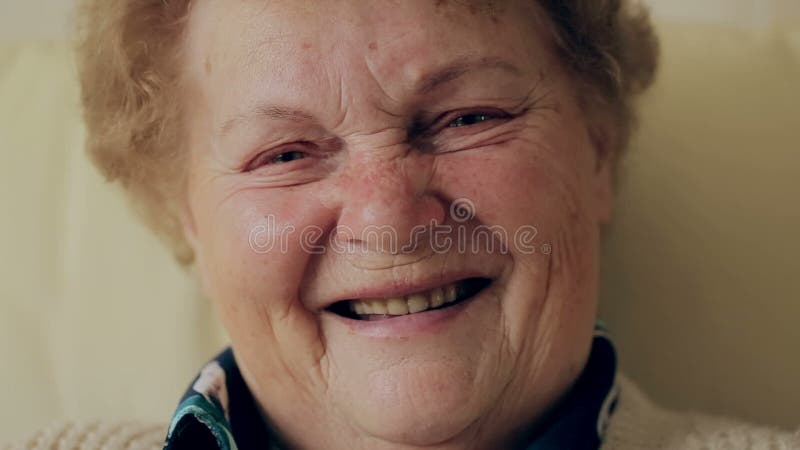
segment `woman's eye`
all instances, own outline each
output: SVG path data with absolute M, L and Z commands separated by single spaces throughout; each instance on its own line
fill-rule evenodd
M 475 113 L 473 114 L 468 114 L 462 115 L 451 121 L 448 125 L 449 128 L 456 128 L 474 125 L 496 118 L 491 115 L 483 113 Z
M 258 169 L 264 166 L 286 164 L 300 160 L 305 159 L 309 156 L 307 152 L 300 150 L 287 150 L 279 153 L 269 152 L 265 152 L 257 156 L 246 166 L 245 171 L 248 172 Z
M 286 163 L 305 158 L 307 156 L 305 152 L 299 151 L 288 151 L 279 154 L 270 160 L 269 163 L 276 164 Z

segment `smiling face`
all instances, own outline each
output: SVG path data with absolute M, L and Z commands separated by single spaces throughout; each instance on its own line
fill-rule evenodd
M 534 1 L 508 1 L 502 7 L 485 2 L 377 1 L 329 1 L 212 2 L 196 1 L 188 21 L 187 54 L 190 166 L 186 228 L 204 285 L 229 333 L 238 363 L 269 422 L 285 440 L 300 447 L 353 448 L 497 448 L 523 437 L 576 379 L 588 356 L 596 308 L 598 227 L 610 214 L 610 164 L 594 146 L 573 85 L 552 50 Z

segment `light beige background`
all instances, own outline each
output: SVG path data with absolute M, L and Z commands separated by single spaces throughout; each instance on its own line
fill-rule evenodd
M 800 1 L 796 0 L 645 0 L 658 18 L 672 21 L 713 23 L 751 27 L 793 22 L 800 16 Z M 73 7 L 75 0 L 0 0 L 0 40 L 39 39 L 60 39 L 69 34 Z
M 656 87 L 643 102 L 643 125 L 627 158 L 615 225 L 607 236 L 603 266 L 602 315 L 616 335 L 623 368 L 665 405 L 741 416 L 759 422 L 796 427 L 800 422 L 800 185 L 800 1 L 701 1 L 653 1 L 664 43 L 663 72 Z M 78 117 L 74 69 L 65 43 L 33 43 L 46 38 L 65 41 L 70 1 L 1 1 L 0 8 L 0 74 L 0 348 L 0 442 L 12 439 L 55 419 L 135 418 L 166 420 L 196 368 L 225 342 L 206 301 L 199 296 L 190 274 L 183 273 L 126 209 L 115 189 L 104 184 L 87 163 L 80 149 L 84 135 Z

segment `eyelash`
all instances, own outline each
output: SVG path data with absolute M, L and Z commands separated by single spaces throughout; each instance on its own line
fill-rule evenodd
M 251 172 L 256 170 L 263 166 L 272 165 L 290 164 L 290 163 L 307 159 L 311 153 L 308 148 L 303 148 L 307 143 L 300 142 L 287 145 L 274 151 L 270 151 L 270 150 L 260 153 L 247 163 L 244 169 L 245 172 Z M 290 161 L 278 162 L 277 160 L 283 156 L 291 154 L 301 154 L 301 157 Z
M 493 111 L 479 110 L 472 112 L 460 112 L 455 115 L 444 115 L 442 119 L 435 121 L 431 131 L 423 134 L 436 134 L 449 129 L 456 129 L 474 127 L 495 120 L 510 119 L 510 115 L 499 110 Z M 251 172 L 256 170 L 261 167 L 268 165 L 276 165 L 287 164 L 306 159 L 311 155 L 308 149 L 302 146 L 309 144 L 304 142 L 300 142 L 287 145 L 277 151 L 266 151 L 259 154 L 246 165 L 244 171 Z M 283 162 L 277 161 L 280 157 L 294 153 L 303 155 L 299 158 Z M 477 122 L 469 123 L 463 123 L 464 119 L 470 117 L 476 117 L 480 118 Z M 461 120 L 462 124 L 455 124 Z M 444 122 L 444 126 L 440 125 Z
M 474 126 L 493 120 L 509 118 L 508 114 L 503 113 L 499 111 L 495 111 L 491 112 L 487 111 L 474 111 L 476 112 L 460 113 L 451 119 L 448 118 L 445 128 L 458 128 Z M 461 119 L 463 119 L 467 117 L 479 117 L 483 119 L 478 122 L 458 125 L 453 125 Z

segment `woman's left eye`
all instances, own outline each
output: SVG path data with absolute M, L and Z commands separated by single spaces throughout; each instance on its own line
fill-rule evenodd
M 305 158 L 307 156 L 304 152 L 298 151 L 288 151 L 280 154 L 274 157 L 269 163 L 275 164 L 286 163 Z
M 447 128 L 457 128 L 475 125 L 492 119 L 497 118 L 494 116 L 489 114 L 483 113 L 472 113 L 459 116 L 453 120 L 448 123 Z

